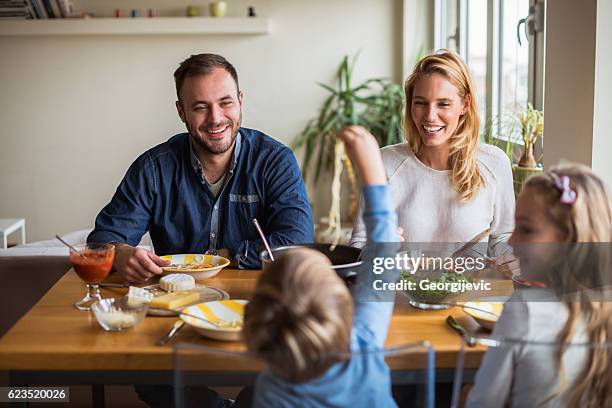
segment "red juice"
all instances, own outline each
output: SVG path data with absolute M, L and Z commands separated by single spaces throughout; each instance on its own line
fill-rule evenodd
M 114 260 L 114 248 L 104 251 L 99 251 L 88 249 L 86 249 L 78 253 L 70 252 L 70 258 L 74 269 L 78 276 L 86 283 L 91 284 L 95 284 L 99 283 L 105 279 L 110 271 Z

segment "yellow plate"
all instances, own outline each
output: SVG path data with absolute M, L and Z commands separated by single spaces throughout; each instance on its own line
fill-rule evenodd
M 201 317 L 209 321 L 222 325 L 224 327 L 218 327 L 213 324 L 207 322 L 196 318 L 182 315 L 181 318 L 187 324 L 194 328 L 199 334 L 213 339 L 227 341 L 237 341 L 241 339 L 242 331 L 242 325 L 244 317 L 244 310 L 247 300 L 222 300 L 220 301 L 206 302 L 190 306 L 182 310 L 183 313 Z
M 487 329 L 492 330 L 503 310 L 504 304 L 503 302 L 472 301 L 463 303 L 463 308 L 464 312 L 472 317 L 482 326 Z
M 174 255 L 165 255 L 160 257 L 161 259 L 168 260 L 171 262 L 172 267 L 162 267 L 163 273 L 162 275 L 166 275 L 172 273 L 184 273 L 192 275 L 197 280 L 209 278 L 216 275 L 221 270 L 229 265 L 230 261 L 226 258 L 214 255 L 196 254 L 176 254 Z M 199 264 L 206 264 L 211 265 L 208 267 L 194 267 Z

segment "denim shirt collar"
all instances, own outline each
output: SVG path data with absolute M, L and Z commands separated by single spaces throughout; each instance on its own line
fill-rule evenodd
M 203 171 L 203 167 L 200 161 L 195 153 L 193 146 L 193 142 L 190 135 L 188 135 L 189 139 L 189 143 L 190 157 L 191 165 L 194 170 L 203 180 L 207 182 L 203 176 L 202 171 Z M 236 137 L 234 150 L 233 152 L 231 164 L 229 171 L 229 174 L 233 174 L 234 169 L 238 160 L 240 154 L 242 141 L 242 136 L 239 130 Z

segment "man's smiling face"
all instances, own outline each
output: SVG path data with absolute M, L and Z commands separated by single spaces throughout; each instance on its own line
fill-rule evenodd
M 176 104 L 179 115 L 185 124 L 194 143 L 209 154 L 222 154 L 228 151 L 233 145 L 241 124 L 243 96 L 229 72 L 222 68 L 214 68 L 209 75 L 199 75 L 185 78 L 179 94 L 180 98 Z

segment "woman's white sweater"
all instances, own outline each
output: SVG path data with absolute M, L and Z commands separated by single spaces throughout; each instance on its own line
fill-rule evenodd
M 486 228 L 491 228 L 489 243 L 489 255 L 499 255 L 506 251 L 504 243 L 508 240 L 514 225 L 514 208 L 515 204 L 512 173 L 510 161 L 500 148 L 481 143 L 477 155 L 477 163 L 485 182 L 474 198 L 466 203 L 459 202 L 457 193 L 452 186 L 450 180 L 450 170 L 441 171 L 432 169 L 421 162 L 413 153 L 406 142 L 382 148 L 381 152 L 385 167 L 394 207 L 398 215 L 398 225 L 403 228 L 405 241 L 422 243 L 435 242 L 463 242 L 468 241 Z M 366 236 L 360 208 L 349 245 L 363 248 L 366 241 Z

